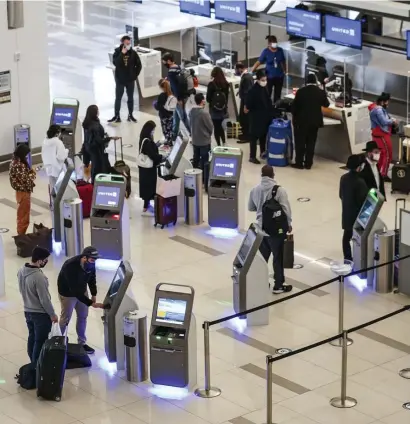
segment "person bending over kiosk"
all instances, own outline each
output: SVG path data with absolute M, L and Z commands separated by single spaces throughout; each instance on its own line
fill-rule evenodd
M 260 251 L 267 263 L 272 252 L 273 258 L 274 283 L 273 294 L 279 294 L 291 291 L 293 286 L 284 284 L 285 280 L 283 260 L 286 234 L 292 232 L 292 226 L 291 209 L 287 194 L 284 188 L 278 185 L 274 179 L 274 169 L 269 165 L 263 165 L 261 172 L 262 179 L 260 184 L 252 189 L 250 195 L 248 205 L 248 210 L 256 212 L 257 223 L 263 230 L 267 234 L 261 244 Z
M 94 247 L 90 246 L 84 249 L 81 255 L 75 256 L 67 260 L 63 265 L 58 276 L 58 290 L 61 306 L 60 327 L 63 335 L 71 319 L 74 309 L 76 310 L 77 316 L 77 321 L 76 328 L 78 339 L 78 343 L 82 345 L 88 354 L 92 354 L 96 351 L 86 344 L 86 329 L 88 313 L 88 307 L 103 308 L 103 304 L 96 302 L 97 291 L 96 280 L 95 261 L 100 257 L 98 252 Z M 91 298 L 88 297 L 88 288 L 91 294 Z
M 245 101 L 247 95 L 251 88 L 253 87 L 254 83 L 252 74 L 248 72 L 248 70 L 243 63 L 239 62 L 235 64 L 236 75 L 242 77 L 239 86 L 239 90 L 238 94 L 240 99 L 240 105 L 239 120 L 241 127 L 242 133 L 239 137 L 238 143 L 245 143 L 249 142 L 249 116 L 244 113 Z
M 330 103 L 326 95 L 325 91 L 318 87 L 316 77 L 313 73 L 307 76 L 307 84 L 297 91 L 292 107 L 292 116 L 295 133 L 295 144 L 296 156 L 295 163 L 291 166 L 298 169 L 311 169 L 313 162 L 316 141 L 319 128 L 323 126 L 323 118 L 322 107 L 328 107 Z
M 363 155 L 353 155 L 348 158 L 346 167 L 350 170 L 340 178 L 339 194 L 342 204 L 342 220 L 343 238 L 342 243 L 344 259 L 352 261 L 353 260 L 350 242 L 352 238 L 354 224 L 369 191 L 360 173 L 363 169 L 365 160 Z
M 262 50 L 261 54 L 258 60 L 253 66 L 252 71 L 253 73 L 261 64 L 265 64 L 265 70 L 267 77 L 269 98 L 272 99 L 272 90 L 273 92 L 273 103 L 276 103 L 280 99 L 284 81 L 284 77 L 287 72 L 285 55 L 282 48 L 278 46 L 277 39 L 275 35 L 270 35 L 266 37 L 268 43 L 268 47 Z
M 380 149 L 375 141 L 370 141 L 366 143 L 366 148 L 362 150 L 366 153 L 366 157 L 362 171 L 361 170 L 360 175 L 364 180 L 367 186 L 368 191 L 371 189 L 375 189 L 379 191 L 383 196 L 386 200 L 384 181 L 378 165 L 380 157 Z

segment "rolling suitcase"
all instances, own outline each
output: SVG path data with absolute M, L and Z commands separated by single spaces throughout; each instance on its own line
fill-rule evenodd
M 410 146 L 403 147 L 403 140 L 400 136 L 399 155 L 399 161 L 394 165 L 392 169 L 391 184 L 391 193 L 395 193 L 395 192 L 407 194 L 407 196 L 410 192 L 410 162 L 409 164 Z M 403 153 L 405 149 L 405 154 Z
M 161 229 L 163 229 L 165 225 L 171 224 L 175 225 L 177 221 L 177 198 L 176 196 L 165 198 L 159 195 L 155 195 L 154 202 L 155 222 L 154 226 L 161 225 Z
M 121 159 L 117 159 L 117 153 L 116 140 L 114 140 L 114 148 L 115 162 L 112 168 L 112 173 L 124 176 L 126 179 L 126 198 L 129 198 L 131 194 L 131 171 L 129 166 L 125 162 L 123 156 L 123 144 L 121 136 L 119 139 L 120 143 L 120 147 Z
M 61 399 L 65 373 L 67 356 L 67 352 L 66 337 L 62 336 L 58 336 L 49 338 L 43 345 L 37 364 L 37 396 L 47 400 L 61 401 Z
M 290 121 L 282 119 L 274 119 L 269 127 L 267 139 L 267 148 L 268 152 L 267 161 L 269 165 L 274 166 L 283 167 L 288 165 L 293 153 L 292 140 L 292 130 Z
M 87 218 L 90 217 L 92 201 L 93 193 L 93 185 L 90 183 L 83 180 L 80 180 L 76 181 L 76 187 L 79 194 L 79 196 L 83 203 L 83 218 Z
M 78 344 L 67 343 L 67 354 L 66 369 L 72 369 L 92 367 L 92 363 L 90 359 L 83 346 Z

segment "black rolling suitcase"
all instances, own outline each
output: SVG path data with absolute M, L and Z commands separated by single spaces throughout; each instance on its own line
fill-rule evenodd
M 410 192 L 410 162 L 409 164 L 410 147 L 406 146 L 405 148 L 403 145 L 403 139 L 404 138 L 400 137 L 399 154 L 399 161 L 394 165 L 392 169 L 391 188 L 391 193 L 403 193 L 408 195 Z
M 67 350 L 66 337 L 62 336 L 57 336 L 49 339 L 44 343 L 37 364 L 37 396 L 47 400 L 61 401 L 67 358 Z
M 124 176 L 126 179 L 126 198 L 129 198 L 131 194 L 131 171 L 129 166 L 125 163 L 123 153 L 123 144 L 122 137 L 119 138 L 120 146 L 120 151 L 121 157 L 119 160 L 117 157 L 117 151 L 116 140 L 114 140 L 114 148 L 115 162 L 112 168 L 112 173 Z
M 154 202 L 155 222 L 154 226 L 161 225 L 162 229 L 170 224 L 176 225 L 177 219 L 177 198 L 176 196 L 165 198 L 159 195 L 155 195 Z

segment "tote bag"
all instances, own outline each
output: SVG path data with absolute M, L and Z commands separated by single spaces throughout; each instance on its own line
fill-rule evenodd
M 166 102 L 164 106 L 164 109 L 170 112 L 171 112 L 175 111 L 177 104 L 177 100 L 175 96 L 172 95 L 168 97 Z
M 153 166 L 153 162 L 151 158 L 150 158 L 146 155 L 142 153 L 142 149 L 144 145 L 144 144 L 147 139 L 144 139 L 142 142 L 140 150 L 136 161 L 138 166 L 142 168 L 152 168 Z

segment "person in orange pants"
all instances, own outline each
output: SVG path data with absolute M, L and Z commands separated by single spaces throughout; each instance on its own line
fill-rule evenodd
M 36 175 L 34 170 L 32 170 L 27 160 L 27 156 L 30 152 L 30 149 L 27 144 L 19 144 L 15 150 L 13 156 L 10 166 L 9 175 L 11 187 L 16 191 L 17 211 L 17 235 L 24 235 L 28 228 L 30 221 L 31 199 L 31 194 L 35 185 L 34 182 Z

